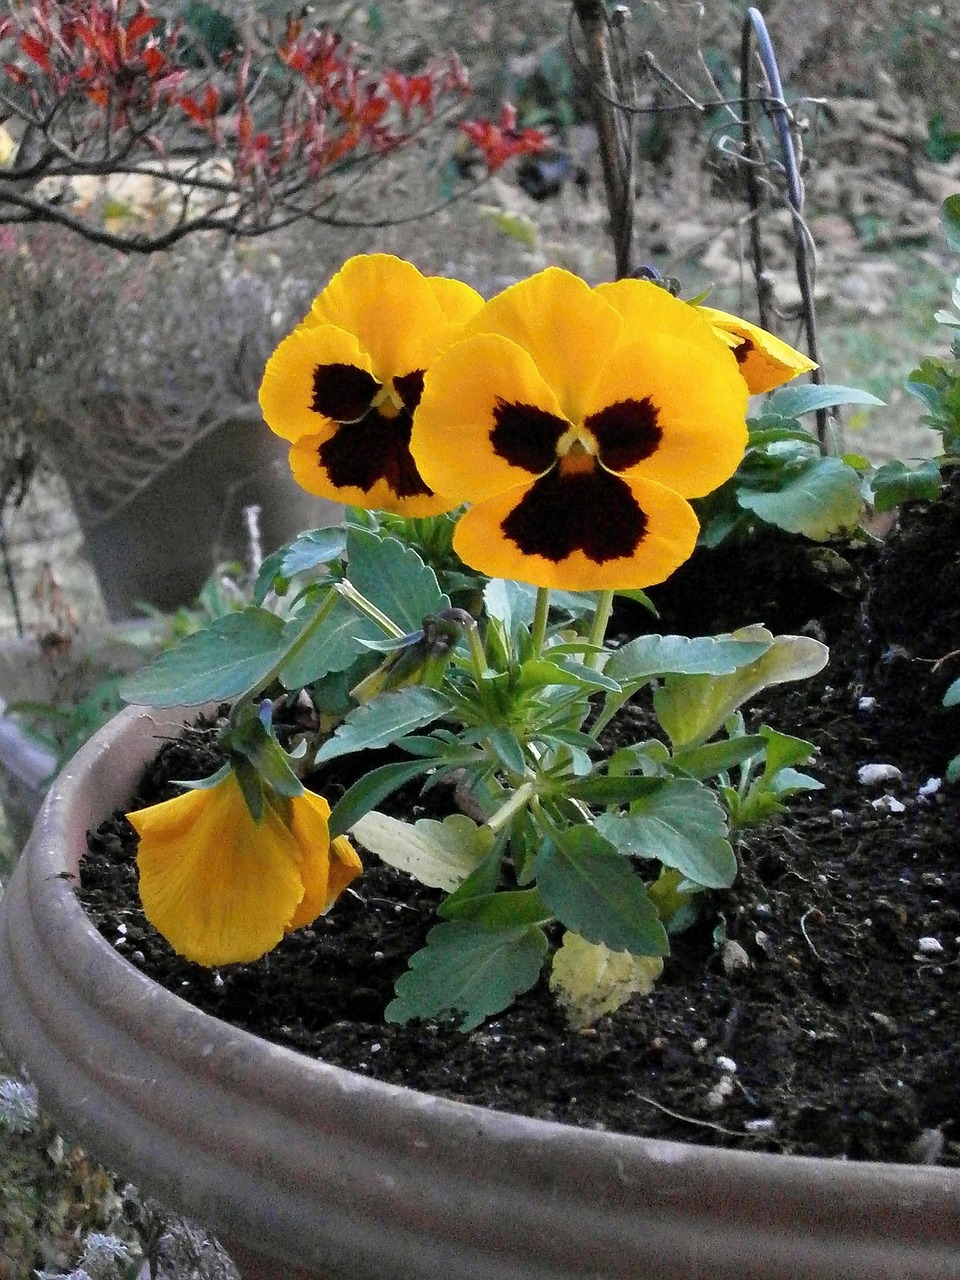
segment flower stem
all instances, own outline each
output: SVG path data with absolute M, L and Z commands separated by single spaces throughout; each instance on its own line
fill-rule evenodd
M 534 782 L 528 780 L 521 784 L 518 788 L 497 812 L 492 817 L 488 819 L 485 825 L 496 833 L 506 825 L 536 794 L 536 787 Z
M 614 591 L 606 590 L 599 593 L 588 639 L 590 645 L 598 647 L 603 646 L 610 617 L 612 613 L 614 598 Z M 589 658 L 587 663 L 595 669 L 599 670 L 604 655 L 600 653 L 594 653 Z
M 236 724 L 238 712 L 252 701 L 275 681 L 283 669 L 311 640 L 330 615 L 341 597 L 345 599 L 359 611 L 377 624 L 392 638 L 399 639 L 404 635 L 401 629 L 395 624 L 350 583 L 345 580 L 332 587 L 323 603 L 314 615 L 279 654 L 271 667 L 256 684 L 239 697 L 234 704 L 230 719 Z
M 540 587 L 537 591 L 535 610 L 532 631 L 532 639 L 534 656 L 540 658 L 544 647 L 550 602 L 550 588 Z
M 397 625 L 346 579 L 335 585 L 334 590 L 361 613 L 379 626 L 389 636 L 394 639 L 403 638 L 404 634 L 401 628 Z
M 301 651 L 327 619 L 338 601 L 339 597 L 336 590 L 332 590 L 312 618 L 286 647 L 281 650 L 270 669 L 261 677 L 259 681 L 236 700 L 231 711 L 230 722 L 237 723 L 238 713 L 276 680 L 283 668 Z

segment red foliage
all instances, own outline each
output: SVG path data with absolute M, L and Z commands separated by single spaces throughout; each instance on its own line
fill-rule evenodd
M 520 155 L 533 154 L 542 150 L 547 146 L 547 138 L 540 130 L 533 128 L 518 128 L 516 107 L 508 103 L 503 107 L 498 124 L 484 118 L 465 122 L 459 127 L 481 152 L 490 173 L 496 172 L 510 159 Z

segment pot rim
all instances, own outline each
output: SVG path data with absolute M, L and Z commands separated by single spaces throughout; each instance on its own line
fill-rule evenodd
M 72 890 L 87 831 L 127 798 L 158 737 L 177 732 L 204 708 L 156 710 L 130 706 L 92 738 L 57 778 L 0 910 L 0 1032 L 11 1060 L 29 1071 L 50 1114 L 94 1154 L 170 1204 L 255 1248 L 271 1223 L 284 1223 L 291 1238 L 284 1255 L 294 1262 L 305 1250 L 296 1221 L 316 1222 L 322 1204 L 326 1237 L 317 1252 L 355 1276 L 514 1275 L 494 1262 L 508 1249 L 555 1251 L 544 1277 L 631 1275 L 632 1271 L 564 1269 L 573 1233 L 604 1236 L 603 1255 L 615 1259 L 642 1239 L 651 1259 L 681 1251 L 689 1277 L 700 1277 L 695 1258 L 710 1256 L 703 1276 L 775 1279 L 836 1275 L 949 1277 L 960 1249 L 960 1170 L 739 1151 L 592 1130 L 483 1108 L 368 1078 L 263 1040 L 201 1011 L 147 977 L 100 936 Z M 357 1221 L 385 1222 L 393 1214 L 406 1214 L 403 1241 L 361 1247 L 380 1251 L 370 1270 L 357 1269 Z M 486 1271 L 451 1271 L 451 1256 L 459 1256 L 467 1223 L 481 1226 L 488 1236 Z M 754 1243 L 755 1272 L 738 1257 L 724 1270 L 723 1259 L 755 1220 L 769 1223 L 767 1243 Z M 412 1269 L 403 1250 L 426 1234 L 435 1242 L 436 1272 Z M 825 1233 L 832 1242 L 814 1270 L 797 1243 Z M 532 1221 L 531 1188 L 550 1194 L 547 1216 L 524 1235 L 524 1221 Z M 914 1270 L 914 1250 L 933 1247 L 943 1269 Z M 836 1249 L 858 1255 L 863 1271 L 837 1271 Z M 225 1184 L 216 1181 L 228 1160 L 240 1168 Z M 903 1238 L 909 1253 L 901 1257 L 892 1241 Z M 238 1199 L 252 1189 L 261 1206 Z M 422 1179 L 436 1165 L 436 1177 L 427 1187 Z

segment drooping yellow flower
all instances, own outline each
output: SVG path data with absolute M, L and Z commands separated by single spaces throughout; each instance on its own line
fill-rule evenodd
M 209 789 L 192 789 L 170 800 L 126 815 L 140 837 L 137 859 L 141 900 L 146 916 L 181 956 L 207 966 L 255 960 L 276 945 L 285 933 L 308 924 L 325 912 L 362 869 L 358 856 L 344 836 L 331 840 L 328 831 L 329 804 L 310 790 L 294 798 L 275 797 L 276 804 L 267 800 L 259 823 L 251 816 L 234 772 Z
M 592 289 L 564 269 L 549 268 L 494 297 L 467 326 L 461 339 L 429 366 L 410 444 L 420 474 L 437 490 L 473 505 L 457 525 L 453 546 L 466 563 L 490 576 L 519 579 L 540 586 L 581 590 L 643 587 L 662 581 L 692 554 L 700 526 L 687 498 L 703 496 L 732 476 L 745 450 L 747 389 L 731 351 L 695 309 L 647 281 L 625 280 Z
M 737 316 L 712 308 L 701 306 L 697 309 L 731 347 L 751 395 L 761 394 L 774 389 L 802 373 L 811 371 L 817 367 L 816 363 L 769 332 Z
M 452 279 L 424 276 L 411 264 L 390 255 L 376 254 L 352 257 L 315 300 L 308 316 L 279 346 L 267 363 L 259 398 L 265 421 L 275 433 L 291 442 L 290 463 L 296 481 L 309 492 L 346 503 L 416 517 L 440 513 L 456 505 L 424 483 L 408 448 L 413 413 L 419 401 L 426 366 L 484 304 L 480 295 L 467 285 Z

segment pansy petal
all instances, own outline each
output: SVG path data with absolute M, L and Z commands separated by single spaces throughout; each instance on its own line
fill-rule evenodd
M 361 416 L 372 402 L 380 386 L 373 376 L 371 361 L 353 334 L 329 324 L 315 326 L 301 325 L 282 341 L 268 361 L 259 394 L 259 402 L 266 422 L 274 433 L 291 442 L 331 426 L 333 409 L 351 419 Z
M 330 859 L 330 842 L 328 824 L 330 806 L 323 797 L 306 790 L 302 794 L 285 800 L 286 816 L 285 824 L 291 835 L 297 850 L 304 894 L 293 916 L 286 925 L 287 932 L 309 925 L 322 913 L 327 902 Z
M 520 580 L 538 586 L 578 591 L 639 588 L 662 582 L 692 555 L 700 527 L 689 503 L 668 488 L 639 479 L 623 479 L 596 467 L 564 476 L 559 466 L 545 478 L 473 506 L 458 522 L 453 547 L 467 564 L 489 576 Z
M 448 325 L 452 330 L 463 326 L 484 307 L 484 300 L 481 294 L 464 282 L 448 277 L 427 277 L 427 282 L 441 308 Z
M 471 320 L 464 331 L 466 338 L 481 333 L 496 333 L 511 340 L 530 353 L 542 379 L 553 389 L 564 415 L 574 422 L 580 419 L 596 370 L 619 339 L 623 323 L 617 312 L 580 278 L 560 268 L 550 267 L 499 293 Z
M 424 368 L 435 351 L 437 342 L 449 330 L 449 318 L 429 280 L 412 264 L 389 254 L 356 255 L 348 260 L 313 303 L 313 315 L 353 334 L 370 357 L 375 375 L 384 383 L 393 377 Z
M 419 407 L 415 412 L 411 448 L 419 470 L 428 485 L 461 501 L 476 501 L 512 488 L 549 469 L 556 457 L 556 443 L 570 424 L 561 412 L 557 397 L 541 375 L 531 355 L 515 343 L 499 335 L 483 335 L 457 342 L 437 358 L 427 371 Z
M 332 841 L 330 847 L 330 858 L 326 900 L 323 909 L 323 913 L 329 910 L 341 893 L 363 870 L 361 860 L 346 836 L 339 836 Z
M 389 420 L 374 412 L 361 423 L 349 423 L 297 441 L 290 449 L 289 462 L 295 480 L 307 492 L 347 504 L 418 518 L 443 513 L 460 504 L 458 499 L 451 499 L 430 489 L 422 479 L 410 452 L 409 441 L 410 420 L 408 413 Z
M 809 372 L 817 367 L 814 361 L 765 330 L 737 316 L 711 308 L 699 307 L 700 314 L 724 337 L 730 335 L 739 340 L 734 348 L 734 354 L 751 395 L 765 393 L 787 382 L 802 373 Z
M 747 443 L 746 411 L 748 390 L 729 351 L 720 343 L 704 345 L 689 342 L 665 328 L 649 330 L 615 352 L 594 387 L 584 427 L 595 426 L 601 462 L 619 473 L 644 477 L 671 488 L 686 498 L 707 494 L 729 478 L 741 462 Z
M 595 287 L 594 293 L 618 312 L 624 323 L 621 341 L 625 346 L 642 334 L 652 330 L 667 332 L 694 345 L 703 345 L 710 351 L 717 347 L 719 336 L 701 314 L 701 310 L 673 296 L 663 288 L 648 281 L 627 278 L 613 282 L 605 282 Z
M 137 859 L 142 903 L 147 917 L 178 952 L 194 962 L 210 966 L 257 959 L 279 942 L 304 893 L 295 843 L 278 815 L 268 804 L 259 824 L 251 817 L 233 773 L 208 790 L 193 790 L 164 803 L 127 815 L 140 837 Z

